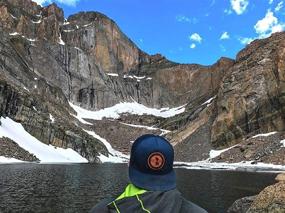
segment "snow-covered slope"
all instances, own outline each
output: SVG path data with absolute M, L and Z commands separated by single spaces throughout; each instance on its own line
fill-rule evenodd
M 21 147 L 37 157 L 42 163 L 84 163 L 88 162 L 87 160 L 78 154 L 78 153 L 71 149 L 64 149 L 55 147 L 51 145 L 47 145 L 41 142 L 26 131 L 21 124 L 14 121 L 9 118 L 5 118 L 1 117 L 0 137 L 5 137 L 9 138 L 17 143 Z M 4 158 L 0 158 L 0 162 L 8 162 L 8 160 Z
M 210 150 L 209 157 L 210 155 L 210 159 L 216 158 L 217 157 L 221 155 L 222 153 L 227 151 L 237 146 L 238 145 L 234 145 L 234 146 L 221 150 Z
M 8 163 L 6 164 L 10 163 L 8 164 L 13 163 L 19 163 L 24 162 L 14 158 L 9 158 L 1 156 L 0 157 L 0 165 L 1 163 L 5 164 Z
M 143 115 L 143 114 L 166 118 L 175 116 L 176 115 L 183 113 L 185 110 L 185 106 L 186 105 L 175 108 L 164 108 L 160 109 L 150 108 L 136 102 L 131 102 L 133 103 L 120 103 L 111 107 L 107 108 L 97 111 L 89 111 L 71 103 L 70 102 L 70 106 L 78 113 L 75 117 L 81 121 L 85 118 L 90 119 L 97 120 L 101 120 L 104 118 L 109 118 L 118 119 L 120 116 L 120 114 L 127 113 L 137 115 Z M 82 121 L 85 123 L 87 122 Z

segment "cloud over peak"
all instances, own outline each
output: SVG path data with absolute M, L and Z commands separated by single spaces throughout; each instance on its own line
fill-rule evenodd
M 272 11 L 268 10 L 264 18 L 258 21 L 254 27 L 255 30 L 258 35 L 259 33 L 259 37 L 262 38 L 264 38 L 269 36 L 273 33 L 283 31 L 285 25 L 284 24 L 279 22 L 277 17 L 275 17 Z
M 268 10 L 264 18 L 260 19 L 255 25 L 254 28 L 257 35 L 256 37 L 250 38 L 246 38 L 240 37 L 239 40 L 242 44 L 247 44 L 251 43 L 254 39 L 261 39 L 269 37 L 272 33 L 279 32 L 283 31 L 285 28 L 285 23 L 280 22 L 277 17 L 275 17 L 273 12 L 270 10 Z

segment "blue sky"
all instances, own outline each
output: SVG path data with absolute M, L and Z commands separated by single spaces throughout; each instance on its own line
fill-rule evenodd
M 257 38 L 264 38 L 269 36 L 273 32 L 282 31 L 285 27 L 285 1 L 279 0 L 174 0 L 54 0 L 36 0 L 39 4 L 46 5 L 51 2 L 55 2 L 64 9 L 66 17 L 80 11 L 97 11 L 103 13 L 111 18 L 118 24 L 122 31 L 144 51 L 150 54 L 160 53 L 173 61 L 183 63 L 197 63 L 205 65 L 209 65 L 214 63 L 222 56 L 234 58 L 239 50 L 245 47 L 247 43 Z

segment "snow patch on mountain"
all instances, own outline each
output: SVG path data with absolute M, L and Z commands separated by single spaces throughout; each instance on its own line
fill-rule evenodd
M 60 33 L 59 38 L 58 44 L 59 42 L 59 44 L 64 46 L 65 44 L 65 43 L 62 39 L 62 35 Z
M 8 164 L 13 163 L 21 163 L 24 162 L 17 159 L 13 158 L 9 158 L 1 156 L 0 157 L 0 164 L 6 164 L 10 163 Z
M 49 114 L 49 117 L 52 123 L 53 123 L 55 122 L 55 118 L 51 115 L 53 114 Z
M 32 23 L 37 24 L 39 24 L 43 21 L 40 19 L 37 21 L 33 21 L 32 19 Z
M 221 150 L 211 150 L 209 154 L 210 158 L 211 159 L 215 158 L 219 156 L 223 153 L 237 146 L 238 145 L 234 145 L 234 146 Z
M 72 149 L 66 149 L 55 147 L 51 145 L 47 145 L 41 142 L 37 139 L 28 133 L 21 124 L 16 122 L 9 118 L 5 118 L 1 117 L 0 137 L 5 137 L 9 138 L 17 143 L 21 147 L 37 157 L 42 163 L 87 163 L 88 161 Z M 0 161 L 1 163 L 1 158 Z
M 116 73 L 105 73 L 109 76 L 117 77 L 120 76 Z
M 259 134 L 252 137 L 252 138 L 263 137 L 267 137 L 275 134 L 278 132 L 268 132 L 270 133 Z
M 285 148 L 285 139 L 283 140 L 282 140 L 279 142 L 283 145 L 281 146 Z
M 20 35 L 18 32 L 12 32 L 14 33 L 9 33 L 9 35 L 13 36 Z
M 202 106 L 205 105 L 207 105 L 207 107 L 211 105 L 213 100 L 216 99 L 216 96 L 215 96 L 211 98 L 202 104 Z
M 78 113 L 75 117 L 81 121 L 85 118 L 86 119 L 101 120 L 104 118 L 108 118 L 117 119 L 119 118 L 121 114 L 127 113 L 135 115 L 151 115 L 165 118 L 172 117 L 179 114 L 183 113 L 185 110 L 185 105 L 179 107 L 173 108 L 164 108 L 160 109 L 150 108 L 136 102 L 131 102 L 133 103 L 120 103 L 111 107 L 107 108 L 97 111 L 92 111 L 84 109 L 78 106 L 71 103 L 69 103 L 72 108 Z

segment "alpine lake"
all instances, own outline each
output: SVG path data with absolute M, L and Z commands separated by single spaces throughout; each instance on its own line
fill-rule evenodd
M 102 199 L 117 196 L 123 191 L 128 182 L 128 171 L 127 164 L 25 164 L 12 164 L 6 165 L 2 164 L 0 167 L 0 212 L 3 213 L 9 212 L 34 213 L 44 212 L 75 213 L 87 212 Z M 233 171 L 221 170 L 196 170 L 176 168 L 177 182 L 177 187 L 186 199 L 190 200 L 211 212 L 223 213 L 232 205 L 234 201 L 240 198 L 257 194 L 264 188 L 269 185 L 273 184 L 276 173 L 268 172 Z

